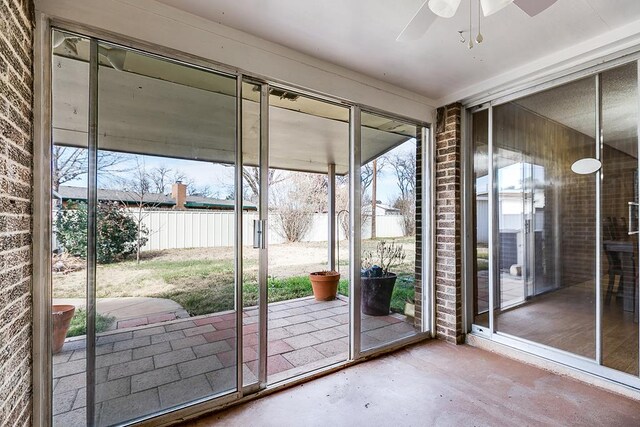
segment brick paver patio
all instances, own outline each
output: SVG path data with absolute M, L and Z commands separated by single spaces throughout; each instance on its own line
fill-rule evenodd
M 98 425 L 108 425 L 126 421 L 199 399 L 235 389 L 235 312 L 226 312 L 107 332 L 98 337 L 96 348 L 96 410 Z M 317 302 L 311 297 L 269 304 L 269 319 L 267 373 L 269 384 L 347 359 L 348 355 L 349 311 L 347 298 L 326 302 Z M 67 340 L 62 351 L 54 356 L 54 425 L 61 426 L 85 425 L 85 338 Z M 416 333 L 413 325 L 407 322 L 404 316 L 394 314 L 383 317 L 363 317 L 362 347 L 366 348 Z M 244 370 L 244 384 L 255 382 L 257 373 L 258 313 L 257 308 L 250 308 L 243 311 Z

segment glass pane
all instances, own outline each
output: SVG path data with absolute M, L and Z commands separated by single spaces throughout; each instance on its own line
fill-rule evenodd
M 54 42 L 52 72 L 52 236 L 53 354 L 53 425 L 62 427 L 86 424 L 85 388 L 86 362 L 86 320 L 87 214 L 88 152 L 88 99 L 89 75 L 88 56 L 89 40 L 54 30 L 52 37 Z
M 243 210 L 243 281 L 242 285 L 243 303 L 243 386 L 257 383 L 259 375 L 258 368 L 259 349 L 258 349 L 260 324 L 259 319 L 259 286 L 258 282 L 259 264 L 259 249 L 253 246 L 254 240 L 254 221 L 259 220 L 260 192 L 260 122 L 261 118 L 260 109 L 260 86 L 243 82 L 242 95 L 242 124 L 243 128 L 242 139 L 243 164 L 242 169 L 243 176 L 242 189 L 244 204 L 247 208 Z
M 489 323 L 488 315 L 489 311 L 489 264 L 488 257 L 489 253 L 488 246 L 489 231 L 488 200 L 488 170 L 489 166 L 488 151 L 488 109 L 473 114 L 473 126 L 472 133 L 474 172 L 473 181 L 475 197 L 473 201 L 474 257 L 473 287 L 474 291 L 474 321 L 476 325 L 488 327 Z
M 96 367 L 96 425 L 109 425 L 124 422 L 235 390 L 237 376 L 235 282 L 235 227 L 234 186 L 236 123 L 235 79 L 152 57 L 111 45 L 99 45 L 98 148 L 97 318 Z
M 495 211 L 497 264 L 496 328 L 503 332 L 591 358 L 595 358 L 595 323 L 596 173 L 579 174 L 572 172 L 572 166 L 577 160 L 596 157 L 595 124 L 596 99 L 594 78 L 588 78 L 517 100 L 494 108 L 494 155 L 496 207 Z
M 415 255 L 421 252 L 416 237 L 417 214 L 416 207 L 420 202 L 418 196 L 418 161 L 421 157 L 418 128 L 389 118 L 362 112 L 362 165 L 361 170 L 362 208 L 361 225 L 362 229 L 361 316 L 361 350 L 368 350 L 414 334 L 420 331 L 421 324 L 419 298 L 421 291 L 416 269 L 422 262 Z
M 638 376 L 638 284 L 637 280 L 638 246 L 638 234 L 629 235 L 628 231 L 638 230 L 638 105 L 638 65 L 634 62 L 602 73 L 602 122 L 603 134 L 602 157 L 602 193 L 601 210 L 603 243 L 601 256 L 602 264 L 601 288 L 603 293 L 602 344 L 604 365 Z
M 267 186 L 269 190 L 268 241 L 268 340 L 267 377 L 270 384 L 345 360 L 348 356 L 349 313 L 348 290 L 348 265 L 349 255 L 346 228 L 337 226 L 335 238 L 329 234 L 329 219 L 346 226 L 348 215 L 349 112 L 346 108 L 293 93 L 271 88 L 269 99 L 269 165 Z M 329 189 L 333 184 L 335 188 L 331 202 Z M 336 250 L 330 255 L 331 244 Z M 335 169 L 335 177 L 329 172 Z

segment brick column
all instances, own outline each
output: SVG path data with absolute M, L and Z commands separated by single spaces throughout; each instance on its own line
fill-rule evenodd
M 461 104 L 454 104 L 438 108 L 435 133 L 436 147 L 436 194 L 435 198 L 436 208 L 435 233 L 435 287 L 436 295 L 435 308 L 437 337 L 452 343 L 462 343 L 464 336 L 462 317 L 462 283 L 461 278 L 462 260 L 461 241 L 462 237 L 461 226 Z
M 32 320 L 31 281 L 32 263 L 31 240 L 32 135 L 33 76 L 32 71 L 34 17 L 32 1 L 24 0 L 0 0 L 0 425 L 31 425 L 31 324 Z

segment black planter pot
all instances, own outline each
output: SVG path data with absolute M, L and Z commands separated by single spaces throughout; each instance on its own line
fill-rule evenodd
M 391 297 L 394 287 L 396 281 L 397 275 L 393 273 L 389 273 L 383 277 L 361 277 L 361 284 L 362 313 L 374 316 L 384 316 L 389 314 L 390 310 Z

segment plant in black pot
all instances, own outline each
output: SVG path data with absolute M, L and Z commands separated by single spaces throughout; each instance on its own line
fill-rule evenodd
M 380 241 L 377 245 L 375 253 L 369 252 L 365 252 L 362 262 L 361 281 L 362 313 L 374 316 L 384 316 L 389 314 L 390 310 L 391 299 L 397 276 L 395 273 L 389 272 L 389 270 L 403 262 L 406 256 L 404 249 L 399 245 L 394 242 L 388 243 L 385 241 Z

